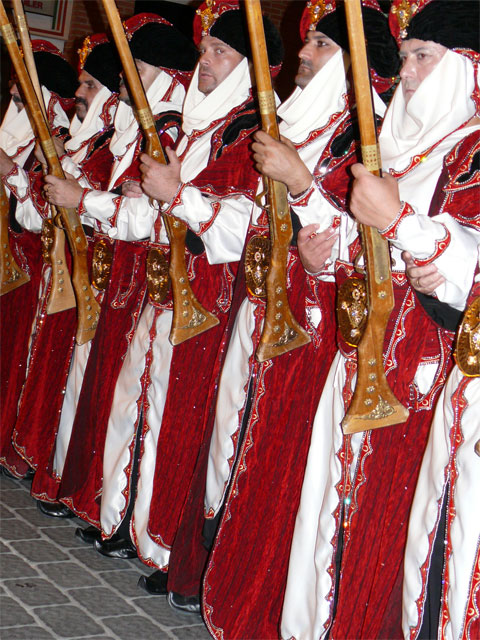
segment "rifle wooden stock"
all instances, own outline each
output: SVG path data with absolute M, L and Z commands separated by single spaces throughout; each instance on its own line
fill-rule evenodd
M 271 257 L 266 280 L 267 299 L 264 325 L 259 345 L 256 354 L 257 360 L 261 362 L 302 346 L 310 342 L 310 337 L 293 316 L 287 298 L 286 266 L 289 248 L 292 237 L 292 226 L 286 185 L 268 178 L 264 179 L 267 193 L 271 249 Z M 257 87 L 258 98 L 263 130 L 277 140 L 280 138 L 276 115 L 275 98 L 272 86 L 261 9 L 260 0 L 246 0 L 245 5 Z
M 173 313 L 172 326 L 169 339 L 172 344 L 176 345 L 196 336 L 219 324 L 218 318 L 203 307 L 196 297 L 191 288 L 185 262 L 185 241 L 187 230 L 186 224 L 178 219 L 163 215 L 163 220 L 170 243 L 170 256 L 169 273 L 172 285 L 173 305 Z M 166 159 L 155 125 L 150 107 L 144 89 L 131 53 L 122 23 L 114 0 L 102 0 L 136 109 L 138 120 L 146 138 L 146 153 L 151 157 L 162 164 L 166 164 Z
M 18 265 L 11 251 L 9 240 L 8 226 L 9 220 L 9 203 L 3 182 L 0 181 L 0 243 L 1 247 L 0 260 L 0 296 L 9 292 L 28 282 L 31 278 Z
M 76 302 L 69 272 L 67 267 L 65 249 L 65 232 L 57 226 L 53 225 L 54 236 L 49 256 L 51 268 L 51 285 L 46 310 L 48 315 L 76 307 Z M 21 0 L 13 0 L 14 14 L 22 47 L 25 63 L 45 121 L 48 121 L 41 88 L 34 59 L 28 27 Z M 55 208 L 51 206 L 51 214 L 54 219 L 56 213 Z
M 78 323 L 77 327 L 76 340 L 79 345 L 93 339 L 98 321 L 100 308 L 94 296 L 89 280 L 87 264 L 87 241 L 77 211 L 73 209 L 58 207 L 59 217 L 68 237 L 73 259 L 73 283 L 77 304 Z M 44 118 L 29 76 L 22 59 L 16 40 L 14 31 L 9 22 L 2 2 L 0 0 L 0 24 L 3 36 L 18 78 L 45 157 L 48 165 L 50 174 L 65 180 L 64 172 L 57 155 L 50 131 L 48 123 Z
M 356 385 L 352 401 L 342 424 L 344 433 L 353 433 L 403 423 L 408 419 L 408 410 L 397 399 L 388 385 L 383 364 L 383 345 L 387 323 L 394 305 L 393 289 L 388 244 L 376 229 L 365 225 L 361 225 L 362 242 L 365 254 L 368 307 L 368 318 L 364 333 L 358 347 L 358 368 Z M 363 162 L 367 169 L 376 175 L 381 175 L 381 165 L 376 133 L 376 128 L 360 0 L 345 0 L 345 6 L 361 142 Z

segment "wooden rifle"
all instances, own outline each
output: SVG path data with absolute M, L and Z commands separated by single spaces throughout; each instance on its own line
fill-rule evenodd
M 347 434 L 403 423 L 407 420 L 409 412 L 397 399 L 390 388 L 386 378 L 383 362 L 383 345 L 387 323 L 394 305 L 393 290 L 388 243 L 375 228 L 365 225 L 360 225 L 360 229 L 366 264 L 366 278 L 368 309 L 368 316 L 364 332 L 358 345 L 358 367 L 356 385 L 351 404 L 342 422 L 343 431 Z M 376 132 L 376 128 L 361 8 L 361 0 L 345 0 L 345 6 L 361 143 L 362 157 L 365 167 L 376 176 L 381 176 L 381 164 Z
M 28 282 L 31 278 L 23 269 L 19 267 L 12 253 L 9 242 L 9 232 L 8 228 L 9 222 L 9 203 L 3 182 L 0 180 L 0 246 L 1 250 L 0 255 L 0 296 L 9 292 Z
M 73 258 L 73 276 L 72 280 L 76 298 L 78 319 L 76 336 L 76 340 L 79 345 L 86 343 L 93 338 L 98 322 L 100 307 L 94 296 L 89 280 L 87 264 L 87 241 L 76 209 L 69 209 L 58 207 L 59 218 L 68 238 Z M 38 137 L 49 168 L 49 173 L 61 179 L 66 179 L 54 145 L 48 123 L 44 117 L 16 41 L 14 30 L 10 24 L 2 1 L 0 0 L 0 25 L 3 36 L 18 78 Z
M 44 224 L 51 223 L 51 232 L 49 228 L 53 241 L 48 253 L 48 258 L 51 269 L 51 285 L 46 310 L 48 315 L 73 308 L 77 305 L 66 261 L 65 248 L 65 234 L 63 230 L 48 220 Z M 44 118 L 48 122 L 45 106 L 35 63 L 26 19 L 21 0 L 13 0 L 13 6 L 15 18 L 24 56 L 24 60 Z M 57 216 L 54 206 L 50 205 L 52 221 Z
M 203 307 L 191 289 L 185 261 L 185 241 L 187 230 L 186 224 L 178 219 L 163 215 L 163 220 L 170 243 L 170 259 L 169 272 L 171 281 L 173 300 L 173 313 L 172 326 L 169 338 L 172 345 L 177 345 L 219 324 L 218 318 Z M 103 0 L 103 3 L 135 106 L 137 118 L 146 138 L 146 153 L 162 165 L 167 162 L 155 125 L 150 107 L 130 49 L 126 35 L 114 0 Z
M 257 204 L 268 211 L 270 231 L 271 255 L 266 281 L 267 298 L 264 324 L 256 356 L 258 361 L 262 362 L 302 346 L 310 342 L 310 337 L 295 319 L 289 305 L 287 294 L 286 268 L 289 248 L 293 233 L 286 184 L 264 177 L 265 192 L 257 196 Z M 257 89 L 258 100 L 263 130 L 278 141 L 280 137 L 276 113 L 275 100 L 270 73 L 260 0 L 246 0 L 245 4 Z M 265 194 L 267 198 L 267 205 L 262 207 L 260 200 Z

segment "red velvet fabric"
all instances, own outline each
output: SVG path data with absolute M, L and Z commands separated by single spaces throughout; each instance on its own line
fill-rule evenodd
M 149 523 L 148 527 L 151 536 L 168 549 L 172 546 L 204 434 L 204 414 L 218 353 L 227 322 L 229 309 L 221 312 L 216 304 L 217 295 L 228 286 L 223 277 L 224 265 L 209 265 L 204 253 L 195 267 L 196 275 L 192 288 L 207 310 L 213 311 L 220 321 L 218 325 L 194 338 L 174 347 L 170 369 L 170 378 L 158 442 Z M 234 276 L 238 264 L 229 264 L 228 269 L 230 276 Z
M 146 243 L 131 243 L 116 241 L 110 280 L 105 292 L 99 323 L 92 346 L 84 377 L 58 497 L 78 515 L 99 527 L 99 505 L 96 498 L 101 494 L 103 471 L 103 454 L 107 427 L 116 383 L 126 352 L 145 301 L 146 285 L 146 258 L 148 247 Z
M 1 319 L 0 327 L 1 357 L 0 373 L 1 377 L 0 392 L 1 429 L 0 444 L 0 464 L 4 465 L 16 476 L 23 477 L 29 468 L 28 464 L 22 459 L 14 449 L 11 440 L 17 414 L 17 407 L 20 395 L 25 379 L 31 329 L 36 313 L 43 262 L 40 235 L 25 231 L 17 234 L 10 231 L 10 245 L 14 256 L 19 266 L 27 272 L 30 277 L 29 282 L 5 295 L 0 299 Z
M 335 283 L 325 283 L 317 291 L 323 316 L 322 324 L 318 329 L 321 343 L 307 345 L 261 364 L 254 362 L 251 377 L 254 386 L 252 406 L 224 506 L 224 511 L 204 579 L 204 611 L 207 624 L 214 637 L 263 639 L 277 638 L 287 574 L 289 554 L 313 423 L 322 388 L 336 349 L 334 315 Z M 290 273 L 292 285 L 289 289 L 289 301 L 294 315 L 305 324 L 306 277 L 298 257 Z
M 54 453 L 55 442 L 64 396 L 64 392 L 74 346 L 77 323 L 77 313 L 75 308 L 54 314 L 44 315 L 38 324 L 36 333 L 32 343 L 28 374 L 18 408 L 18 413 L 13 435 L 14 448 L 29 462 L 31 467 L 38 471 L 49 466 Z M 89 239 L 87 261 L 91 265 L 93 242 Z M 67 254 L 68 267 L 71 273 L 71 256 Z M 44 497 L 55 501 L 55 496 Z M 43 299 L 42 304 L 46 305 L 47 301 Z M 35 481 L 39 483 L 40 477 Z

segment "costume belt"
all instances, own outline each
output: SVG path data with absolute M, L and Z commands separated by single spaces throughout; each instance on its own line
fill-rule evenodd
M 92 262 L 92 285 L 99 291 L 104 291 L 108 284 L 110 277 L 113 259 L 113 252 L 110 244 L 106 239 L 102 238 L 97 240 L 94 246 Z
M 254 235 L 248 242 L 245 255 L 245 272 L 247 293 L 257 299 L 266 299 L 266 279 L 271 257 L 271 246 L 269 237 L 261 235 Z
M 169 293 L 171 286 L 171 282 L 169 272 L 169 262 L 166 253 L 160 248 L 151 248 L 148 253 L 147 258 L 146 277 L 147 281 L 147 285 L 150 301 L 153 305 L 157 305 L 163 303 Z

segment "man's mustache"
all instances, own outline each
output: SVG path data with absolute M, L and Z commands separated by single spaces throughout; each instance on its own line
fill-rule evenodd
M 86 100 L 80 97 L 76 97 L 75 100 L 75 104 L 78 105 L 82 105 L 86 108 L 88 108 L 88 105 Z
M 311 61 L 302 59 L 301 61 L 300 59 L 299 67 L 302 66 L 310 70 L 312 70 L 312 65 Z
M 17 104 L 23 104 L 23 101 L 20 95 L 16 94 L 13 94 L 12 97 L 13 102 Z

